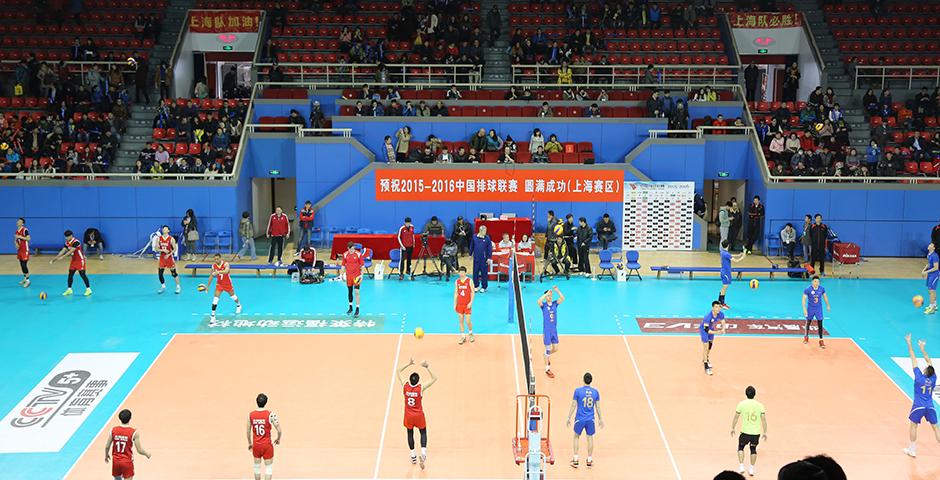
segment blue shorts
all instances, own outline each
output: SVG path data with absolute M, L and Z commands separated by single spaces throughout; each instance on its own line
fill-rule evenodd
M 940 275 L 928 275 L 926 281 L 927 289 L 932 291 L 937 289 L 938 281 L 940 279 Z
M 921 419 L 926 419 L 929 424 L 933 425 L 937 425 L 937 414 L 935 408 L 921 407 L 913 407 L 908 417 L 911 422 L 917 424 L 921 423 Z
M 714 334 L 709 333 L 705 333 L 700 331 L 700 337 L 703 344 L 705 344 L 713 341 L 714 339 Z
M 720 275 L 722 285 L 730 285 L 732 281 L 732 277 L 731 272 L 721 272 Z
M 810 321 L 814 319 L 818 321 L 820 321 L 824 319 L 822 310 L 821 309 L 816 311 L 812 310 L 808 310 L 808 312 L 806 318 L 807 321 Z
M 577 420 L 574 425 L 574 433 L 580 436 L 583 432 L 592 437 L 595 433 L 595 420 L 583 420 L 585 421 Z
M 553 344 L 558 344 L 559 342 L 557 330 L 552 330 L 543 332 L 543 342 L 545 346 L 549 346 Z

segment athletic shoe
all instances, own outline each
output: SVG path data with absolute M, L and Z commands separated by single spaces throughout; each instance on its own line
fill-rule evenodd
M 425 469 L 426 457 L 426 455 L 422 454 L 419 458 L 419 463 L 420 467 L 422 470 Z
M 352 312 L 353 311 L 353 307 L 351 306 L 349 306 L 348 310 L 346 312 L 347 315 L 350 315 Z
M 707 367 L 706 369 L 706 373 L 708 376 L 712 376 L 713 375 L 713 371 L 711 367 Z
M 570 280 L 570 275 L 567 271 L 565 274 L 565 276 L 566 280 Z
M 157 294 L 163 294 L 165 292 L 166 288 L 165 286 L 162 286 L 158 289 Z
M 753 465 L 751 465 L 748 472 L 749 474 L 749 476 L 755 476 L 755 469 Z
M 30 286 L 31 282 L 29 279 L 26 279 L 24 283 L 23 281 L 23 285 L 22 283 L 23 288 L 27 288 Z
M 746 470 L 744 464 L 739 464 L 739 466 L 737 472 L 741 474 L 744 474 Z
M 550 370 L 546 370 L 546 375 L 550 378 L 555 378 L 555 377 L 554 373 Z
M 573 468 L 578 468 L 579 466 L 579 461 L 577 460 L 572 459 L 569 463 L 569 465 Z
M 354 312 L 354 318 L 359 318 L 360 313 L 358 308 L 357 306 Z
M 87 287 L 83 295 L 87 297 L 92 295 L 92 289 Z
M 586 462 L 586 466 L 589 468 L 593 466 L 593 459 L 587 459 Z
M 23 285 L 27 280 L 24 278 L 22 279 L 18 282 L 19 285 Z
M 820 348 L 825 349 L 826 347 L 826 346 L 823 340 L 821 338 L 818 343 Z
M 912 450 L 909 448 L 904 448 L 903 451 L 904 453 L 913 458 L 916 458 L 916 451 Z
M 804 336 L 803 340 L 803 344 L 808 344 L 808 336 Z
M 64 291 L 62 295 L 65 296 L 69 296 L 73 295 L 73 290 L 70 288 L 66 288 L 68 289 Z
M 402 281 L 404 277 L 402 276 L 404 275 L 399 275 L 399 281 Z
M 472 344 L 474 341 L 474 336 L 471 332 L 469 335 L 469 340 Z
M 481 288 L 480 293 L 484 293 L 486 292 L 486 288 Z
M 181 286 L 179 285 L 177 285 L 175 291 L 176 294 L 180 294 L 181 292 Z
M 240 304 L 236 305 L 235 314 L 237 315 L 241 314 L 242 310 L 242 306 L 243 305 Z
M 210 320 L 214 321 L 216 318 L 215 312 L 212 312 L 210 315 Z
M 731 308 L 730 306 L 726 304 L 722 304 L 721 307 L 724 310 L 729 310 Z
M 103 255 L 99 255 L 99 260 L 103 260 L 104 259 Z
M 924 313 L 927 314 L 935 314 L 937 310 L 937 307 L 934 305 L 929 305 L 925 308 Z
M 410 460 L 412 464 L 416 464 L 417 462 L 417 458 L 416 456 L 412 456 L 411 455 Z
M 458 345 L 463 345 L 465 343 L 466 339 L 464 336 L 461 336 L 458 341 Z

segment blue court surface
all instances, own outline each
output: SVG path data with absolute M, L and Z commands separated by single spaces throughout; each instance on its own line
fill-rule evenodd
M 329 334 L 333 333 L 398 334 L 422 326 L 429 334 L 457 332 L 453 308 L 453 282 L 420 278 L 414 282 L 393 280 L 365 281 L 362 290 L 362 317 L 356 321 L 346 315 L 346 289 L 341 282 L 329 282 L 319 285 L 299 285 L 282 278 L 235 276 L 232 280 L 244 306 L 244 313 L 235 319 L 233 302 L 223 296 L 217 321 L 211 325 L 208 317 L 211 295 L 197 292 L 195 286 L 206 278 L 183 275 L 183 293 L 158 295 L 155 275 L 92 275 L 93 296 L 62 297 L 65 276 L 34 276 L 30 289 L 19 288 L 16 276 L 0 276 L 0 303 L 4 304 L 4 334 L 0 340 L 0 359 L 7 369 L 0 387 L 0 407 L 7 427 L 15 409 L 69 353 L 136 352 L 123 366 L 102 365 L 102 371 L 108 371 L 114 388 L 86 404 L 94 409 L 69 412 L 68 425 L 58 433 L 62 446 L 42 441 L 26 446 L 0 444 L 0 478 L 62 478 L 149 368 L 174 333 L 266 333 Z M 557 284 L 568 299 L 559 310 L 559 332 L 563 343 L 565 335 L 690 335 L 689 320 L 702 318 L 721 287 L 717 278 L 613 281 L 573 278 L 568 281 L 524 283 L 523 292 L 531 333 L 541 332 L 541 318 L 535 302 L 542 290 Z M 824 325 L 830 336 L 853 339 L 908 396 L 913 385 L 909 375 L 892 357 L 906 359 L 907 352 L 903 337 L 907 332 L 928 341 L 927 349 L 940 358 L 940 319 L 911 306 L 912 295 L 927 295 L 921 280 L 823 279 L 833 308 Z M 790 335 L 798 342 L 801 314 L 800 299 L 806 280 L 762 280 L 758 289 L 750 289 L 746 281 L 734 281 L 727 296 L 734 333 L 750 335 Z M 490 282 L 490 289 L 474 302 L 474 330 L 478 333 L 518 334 L 518 326 L 507 322 L 509 307 L 507 286 Z M 49 299 L 40 301 L 39 291 L 48 291 Z M 922 429 L 923 442 L 932 440 L 927 430 Z M 907 412 L 893 412 L 904 423 Z

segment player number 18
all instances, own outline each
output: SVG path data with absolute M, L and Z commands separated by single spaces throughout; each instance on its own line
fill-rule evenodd
M 582 403 L 585 408 L 593 408 L 594 406 L 594 401 L 593 397 L 587 397 L 583 398 Z

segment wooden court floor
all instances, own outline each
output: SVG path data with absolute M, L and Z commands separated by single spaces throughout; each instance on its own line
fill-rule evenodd
M 466 478 L 499 479 L 520 478 L 522 470 L 513 464 L 509 443 L 514 431 L 514 396 L 524 384 L 515 335 L 478 335 L 475 343 L 459 347 L 453 335 L 430 335 L 419 341 L 410 335 L 216 335 L 176 335 L 121 407 L 134 410 L 134 423 L 153 459 L 136 459 L 138 478 L 222 480 L 251 478 L 251 461 L 245 437 L 245 419 L 258 392 L 265 392 L 284 429 L 283 443 L 276 449 L 274 475 L 278 479 L 374 478 Z M 796 338 L 720 337 L 713 354 L 714 377 L 702 373 L 698 338 L 676 336 L 564 336 L 554 363 L 555 379 L 545 377 L 539 350 L 532 350 L 538 389 L 552 398 L 551 435 L 557 459 L 547 478 L 581 478 L 706 479 L 736 464 L 736 443 L 729 434 L 734 408 L 747 385 L 754 385 L 768 412 L 769 440 L 761 445 L 757 478 L 774 479 L 779 466 L 809 454 L 828 453 L 840 461 L 851 479 L 926 480 L 940 478 L 940 448 L 923 427 L 918 459 L 911 460 L 899 452 L 906 444 L 909 400 L 851 340 L 831 339 L 827 351 L 804 345 Z M 428 360 L 440 380 L 425 396 L 429 441 L 428 469 L 423 472 L 409 463 L 402 422 L 403 399 L 392 368 L 411 357 Z M 597 432 L 594 469 L 568 467 L 572 437 L 564 423 L 572 394 L 586 370 L 594 375 L 606 428 Z M 68 479 L 102 478 L 111 470 L 103 461 L 104 430 L 77 462 Z

